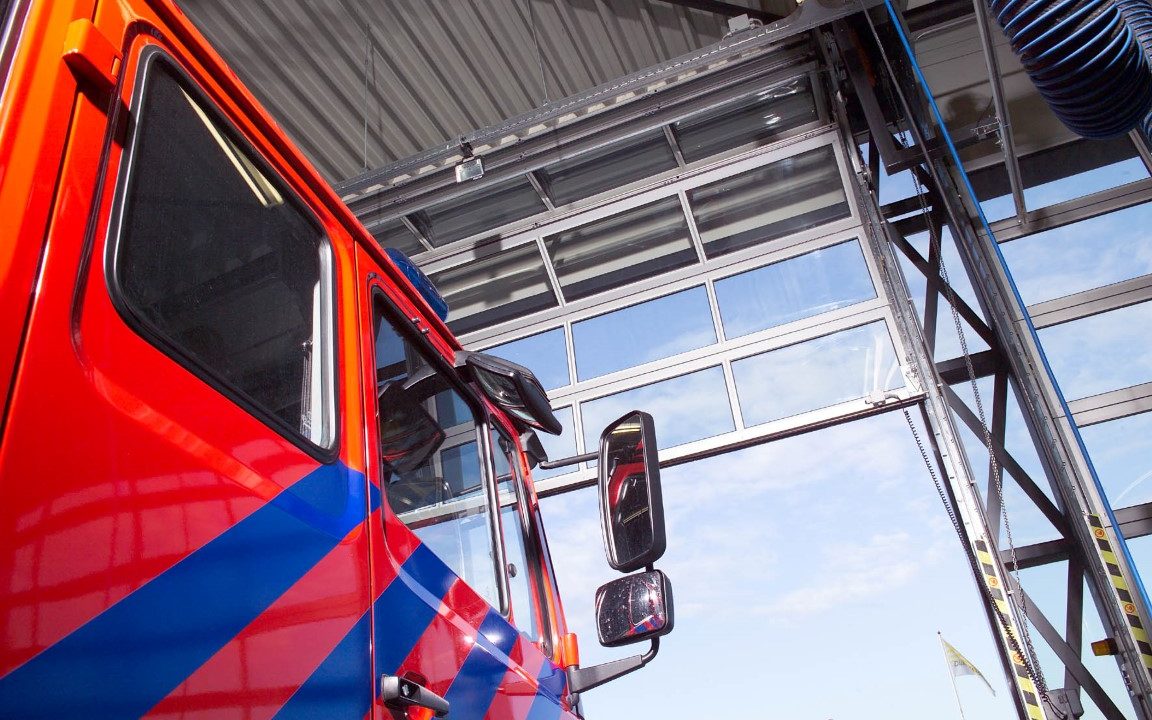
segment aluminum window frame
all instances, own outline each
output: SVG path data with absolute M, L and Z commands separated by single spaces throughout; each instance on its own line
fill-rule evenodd
M 780 251 L 831 235 L 860 227 L 862 220 L 851 187 L 846 155 L 834 129 L 821 129 L 818 133 L 767 146 L 679 178 L 662 186 L 620 196 L 615 202 L 557 220 L 476 248 L 470 248 L 451 257 L 421 266 L 428 275 L 463 266 L 524 245 L 535 243 L 544 263 L 548 280 L 559 305 L 461 335 L 466 344 L 486 347 L 532 334 L 524 328 L 549 329 L 560 320 L 584 315 L 589 308 L 599 307 L 604 312 L 656 289 L 678 286 L 687 279 L 699 276 L 702 268 L 723 268 L 765 258 L 765 247 L 771 245 L 773 258 Z M 803 231 L 760 243 L 711 259 L 573 301 L 565 301 L 544 243 L 545 237 L 671 197 L 679 196 L 696 187 L 746 172 L 825 146 L 832 146 L 848 208 L 848 216 Z M 698 259 L 705 256 L 692 213 L 685 214 Z M 870 260 L 870 270 L 877 276 Z

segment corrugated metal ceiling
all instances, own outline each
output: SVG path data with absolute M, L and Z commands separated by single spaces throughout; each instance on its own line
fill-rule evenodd
M 180 5 L 331 183 L 336 184 L 562 98 L 665 61 L 720 40 L 727 28 L 725 17 L 655 0 L 285 0 L 281 2 L 232 2 L 228 0 L 179 0 Z M 785 0 L 728 0 L 735 4 L 776 13 Z

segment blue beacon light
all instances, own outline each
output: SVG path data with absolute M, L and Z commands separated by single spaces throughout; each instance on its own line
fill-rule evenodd
M 385 248 L 387 255 L 400 270 L 441 320 L 446 321 L 449 311 L 449 307 L 447 302 L 424 272 L 418 267 L 400 250 L 393 248 Z

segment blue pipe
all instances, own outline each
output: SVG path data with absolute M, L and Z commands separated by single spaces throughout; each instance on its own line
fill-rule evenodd
M 1147 0 L 987 0 L 990 9 L 1037 89 L 1059 119 L 1075 134 L 1088 138 L 1107 138 L 1123 134 L 1147 121 L 1152 125 L 1152 9 Z

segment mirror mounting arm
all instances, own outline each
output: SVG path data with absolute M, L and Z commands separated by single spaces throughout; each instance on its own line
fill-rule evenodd
M 617 678 L 635 671 L 643 667 L 656 657 L 659 649 L 659 638 L 652 638 L 649 650 L 644 654 L 613 661 L 586 668 L 571 667 L 567 670 L 569 693 L 576 694 L 599 686 Z
M 599 452 L 593 452 L 559 459 L 554 461 L 550 460 L 541 462 L 540 467 L 547 470 L 573 465 L 598 459 Z

